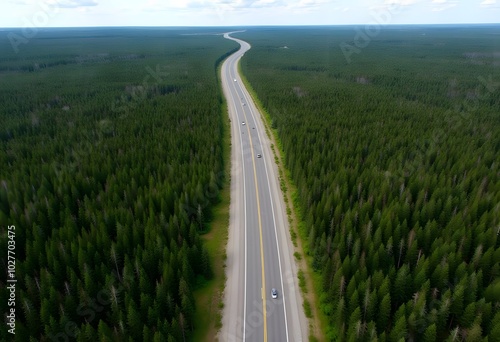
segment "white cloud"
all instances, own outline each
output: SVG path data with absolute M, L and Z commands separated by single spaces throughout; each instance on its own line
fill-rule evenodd
M 216 14 L 220 17 L 232 13 L 244 13 L 255 12 L 261 9 L 267 9 L 285 15 L 287 10 L 291 13 L 309 13 L 319 11 L 325 6 L 338 2 L 335 0 L 295 0 L 291 1 L 279 0 L 170 0 L 166 1 L 158 0 L 150 0 L 141 6 L 141 9 L 150 12 L 180 10 L 209 14 Z
M 288 1 L 286 4 L 286 8 L 290 9 L 291 10 L 295 13 L 309 13 L 313 11 L 314 10 L 318 10 L 320 7 L 330 3 L 331 5 L 332 1 L 324 0 L 299 0 L 297 1 Z
M 62 8 L 76 8 L 93 6 L 97 6 L 99 4 L 94 0 L 50 0 L 46 2 L 46 3 L 51 6 Z
M 75 8 L 82 7 L 97 6 L 98 4 L 96 0 L 47 0 L 43 1 L 35 0 L 7 0 L 7 2 L 16 5 L 23 5 L 27 6 L 40 5 L 47 5 L 52 7 L 67 8 Z
M 7 2 L 14 5 L 30 5 L 29 1 L 19 0 L 8 0 Z
M 417 3 L 419 1 L 415 0 L 385 0 L 384 4 L 389 5 L 406 6 L 412 5 Z
M 160 11 L 183 10 L 196 11 L 205 13 L 210 12 L 214 12 L 218 13 L 239 11 L 247 9 L 268 8 L 276 8 L 285 6 L 284 0 L 211 0 L 170 0 L 166 1 L 158 0 L 150 0 L 141 7 L 145 10 L 150 11 Z
M 373 13 L 377 13 L 388 12 L 392 15 L 396 15 L 409 12 L 418 7 L 422 0 L 385 0 L 382 2 L 373 4 L 373 2 L 369 2 L 369 5 L 365 7 L 370 11 L 371 17 L 373 16 Z
M 5 26 L 23 26 L 22 18 L 27 16 L 30 21 L 32 16 L 45 8 L 56 8 L 65 14 L 51 20 L 51 26 L 140 25 L 162 26 L 167 25 L 222 26 L 226 25 L 317 24 L 353 24 L 373 22 L 374 14 L 387 17 L 387 24 L 412 23 L 456 23 L 465 22 L 490 23 L 497 22 L 500 9 L 500 0 L 139 0 L 1 0 L 0 22 Z
M 432 0 L 431 5 L 431 11 L 434 12 L 439 12 L 443 11 L 448 10 L 457 6 L 459 1 L 455 0 Z
M 456 6 L 458 4 L 447 4 L 449 5 L 435 7 L 433 8 L 432 9 L 433 12 L 438 12 L 447 10 L 452 8 Z
M 496 0 L 485 0 L 480 3 L 481 8 L 482 7 L 488 7 L 495 6 L 497 2 Z
M 251 6 L 254 7 L 270 7 L 277 6 L 281 5 L 281 1 L 277 0 L 261 0 L 253 2 Z

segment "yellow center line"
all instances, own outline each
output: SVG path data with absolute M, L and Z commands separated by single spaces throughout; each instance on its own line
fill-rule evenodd
M 244 107 L 243 112 L 247 129 L 248 134 L 250 141 L 250 145 L 254 175 L 255 186 L 257 203 L 257 207 L 259 227 L 260 243 L 261 260 L 262 278 L 262 296 L 263 318 L 263 322 L 264 338 L 264 342 L 267 342 L 267 325 L 266 304 L 265 306 L 266 300 L 265 275 L 264 258 L 263 246 L 262 225 L 260 209 L 259 193 L 258 189 L 258 185 L 256 171 L 256 166 L 253 147 L 253 144 L 249 126 L 247 120 L 247 118 Z

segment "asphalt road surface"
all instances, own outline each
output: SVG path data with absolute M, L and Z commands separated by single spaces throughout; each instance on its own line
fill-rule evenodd
M 226 267 L 227 277 L 223 326 L 219 336 L 221 341 L 254 341 L 258 342 L 307 341 L 307 323 L 302 307 L 302 301 L 297 282 L 296 270 L 283 197 L 279 186 L 278 171 L 274 161 L 269 139 L 266 135 L 261 118 L 239 76 L 237 66 L 240 59 L 251 47 L 247 42 L 230 37 L 228 32 L 223 37 L 237 41 L 242 47 L 222 64 L 222 81 L 231 121 L 232 164 L 231 169 L 231 197 L 230 220 Z M 278 293 L 277 298 L 272 298 L 271 291 L 274 287 Z

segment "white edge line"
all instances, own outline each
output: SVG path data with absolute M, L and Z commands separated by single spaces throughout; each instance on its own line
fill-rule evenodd
M 277 233 L 276 221 L 275 217 L 274 204 L 271 193 L 271 189 L 269 179 L 269 175 L 267 169 L 267 164 L 264 157 L 264 165 L 266 173 L 267 181 L 269 189 L 269 195 L 271 202 L 271 207 L 273 215 L 273 219 L 275 234 L 276 245 L 277 247 L 278 259 L 280 274 L 281 284 L 281 288 L 283 299 L 283 306 L 285 322 L 286 341 L 289 341 L 288 330 L 288 325 L 286 311 L 286 303 L 284 289 L 282 272 L 281 261 L 280 251 Z M 258 135 L 260 133 L 257 131 Z M 260 141 L 260 134 L 259 139 Z
M 246 315 L 247 293 L 247 209 L 246 202 L 245 165 L 245 161 L 243 147 L 242 136 L 240 132 L 239 136 L 240 140 L 240 147 L 242 160 L 243 182 L 244 211 L 244 220 L 245 242 L 244 281 L 244 303 L 243 326 L 243 341 L 247 340 L 246 339 Z M 236 118 L 236 125 L 238 125 L 239 121 L 238 114 L 236 106 L 236 102 L 233 97 L 233 103 L 234 111 Z M 233 78 L 231 75 L 231 68 L 229 68 L 228 72 L 231 79 Z M 233 65 L 237 62 L 240 57 L 239 57 L 234 60 Z M 233 84 L 233 87 L 237 93 L 236 89 Z M 227 83 L 231 84 L 229 79 Z M 236 126 L 238 130 L 240 126 Z M 231 62 L 229 65 L 231 66 Z
M 245 257 L 244 266 L 245 264 L 244 271 L 244 299 L 243 332 L 243 341 L 247 340 L 246 339 L 246 315 L 247 293 L 247 209 L 246 200 L 245 163 L 244 153 L 243 149 L 242 136 L 240 132 L 239 136 L 240 140 L 240 147 L 242 160 L 243 180 L 243 185 L 244 207 L 244 219 L 245 241 Z M 236 117 L 236 124 L 239 124 L 238 115 L 237 117 L 236 101 L 233 101 L 234 108 Z M 231 77 L 230 69 L 229 74 Z M 236 128 L 239 129 L 239 126 Z M 235 88 L 236 94 L 237 92 Z
M 271 190 L 269 179 L 269 175 L 267 169 L 267 164 L 264 157 L 264 165 L 266 173 L 269 192 L 271 202 L 271 206 L 273 217 L 274 228 L 277 247 L 279 268 L 280 270 L 281 287 L 283 299 L 284 313 L 285 322 L 286 340 L 289 341 L 288 330 L 288 325 L 286 311 L 286 301 L 284 291 L 283 279 L 282 274 L 281 261 L 279 245 L 278 240 L 276 226 L 276 222 L 274 208 L 274 203 L 272 199 Z M 246 103 L 249 103 L 246 91 L 242 91 L 243 95 L 245 98 Z M 262 141 L 258 128 L 257 133 L 259 138 L 259 142 L 262 147 Z M 257 122 L 251 108 L 250 108 L 250 114 L 252 115 L 254 122 Z M 241 88 L 246 90 L 245 86 Z
M 240 146 L 243 168 L 242 166 L 243 176 L 243 181 L 244 215 L 245 244 L 244 279 L 244 303 L 243 326 L 243 342 L 246 338 L 246 303 L 247 295 L 246 297 L 247 289 L 247 227 L 246 192 L 245 177 L 245 170 L 244 163 L 245 165 L 242 137 L 239 133 L 240 142 Z M 233 101 L 233 105 L 234 111 L 236 117 L 236 121 L 235 125 L 239 122 L 237 114 L 236 101 Z M 231 84 L 230 80 L 227 80 L 228 85 L 227 88 L 230 96 L 231 94 Z M 231 55 L 226 61 L 229 66 L 231 66 Z M 228 73 L 231 77 L 231 67 L 226 71 L 226 76 Z M 226 39 L 230 39 L 228 34 L 226 38 Z M 238 131 L 239 126 L 235 126 Z M 235 52 L 236 54 L 239 50 Z M 241 57 L 240 55 L 237 59 Z
M 283 306 L 285 322 L 286 340 L 289 341 L 288 330 L 288 325 L 286 311 L 286 297 L 284 291 L 283 279 L 282 275 L 281 260 L 279 245 L 278 241 L 275 215 L 274 206 L 274 202 L 272 198 L 268 172 L 267 169 L 267 164 L 264 157 L 264 164 L 267 180 L 269 191 L 269 195 L 271 203 L 271 207 L 273 216 L 273 222 L 275 234 L 276 244 L 277 246 L 278 260 L 280 272 L 281 288 L 283 300 Z M 261 146 L 263 141 L 260 136 L 259 129 L 257 132 Z M 250 110 L 252 116 L 256 123 L 256 120 L 252 110 Z M 244 94 L 245 99 L 248 104 L 248 99 L 245 93 Z

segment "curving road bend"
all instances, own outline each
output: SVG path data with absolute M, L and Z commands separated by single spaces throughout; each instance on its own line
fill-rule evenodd
M 241 341 L 271 342 L 292 341 L 307 341 L 307 322 L 302 309 L 302 301 L 297 282 L 297 270 L 294 260 L 285 207 L 278 179 L 278 170 L 274 161 L 269 139 L 266 135 L 261 117 L 244 86 L 238 73 L 238 61 L 251 46 L 246 42 L 229 36 L 231 32 L 224 34 L 224 38 L 233 40 L 240 44 L 240 49 L 225 60 L 221 72 L 223 88 L 231 121 L 232 164 L 231 169 L 231 195 L 230 218 L 226 268 L 227 279 L 224 302 L 223 326 L 219 334 L 219 340 L 228 342 Z M 272 298 L 271 288 L 278 290 L 278 298 Z

